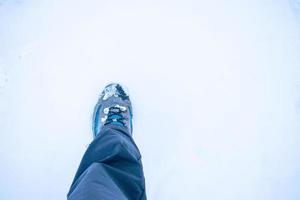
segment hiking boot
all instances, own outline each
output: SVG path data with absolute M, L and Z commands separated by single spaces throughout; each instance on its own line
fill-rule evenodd
M 94 138 L 96 138 L 105 126 L 118 126 L 125 127 L 130 135 L 132 135 L 132 109 L 131 102 L 127 93 L 126 93 L 121 85 L 116 83 L 113 83 L 106 86 L 102 92 L 96 105 L 94 109 L 93 118 L 93 126 L 92 126 Z

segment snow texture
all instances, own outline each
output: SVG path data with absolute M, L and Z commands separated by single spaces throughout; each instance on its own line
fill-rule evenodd
M 227 0 L 211 1 L 175 0 L 115 1 L 91 0 L 86 1 L 68 0 L 0 0 L 0 183 L 0 200 L 53 200 L 64 199 L 83 154 L 92 138 L 91 125 L 92 110 L 103 87 L 111 81 L 117 81 L 127 86 L 133 102 L 134 120 L 134 138 L 142 152 L 148 198 L 152 200 L 186 199 L 226 200 L 300 200 L 300 55 L 300 0 L 273 1 L 269 0 Z

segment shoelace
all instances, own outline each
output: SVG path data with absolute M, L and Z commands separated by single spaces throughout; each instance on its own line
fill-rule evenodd
M 125 117 L 121 114 L 126 111 L 126 107 L 122 107 L 118 105 L 117 105 L 115 106 L 114 106 L 104 109 L 104 113 L 106 114 L 107 118 L 106 117 L 104 125 L 112 124 L 125 126 L 125 121 L 124 123 Z

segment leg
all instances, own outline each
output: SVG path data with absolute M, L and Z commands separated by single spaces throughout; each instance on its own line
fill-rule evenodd
M 110 125 L 103 128 L 100 133 L 89 146 L 83 157 L 68 194 L 68 200 L 121 200 L 126 199 L 135 200 L 146 199 L 145 188 L 145 183 L 140 153 L 131 136 L 126 128 L 120 126 Z

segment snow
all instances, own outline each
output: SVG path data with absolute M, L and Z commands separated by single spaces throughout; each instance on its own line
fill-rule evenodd
M 42 1 L 28 0 L 0 0 L 0 200 L 30 199 L 45 200 L 64 199 L 83 154 L 92 138 L 91 123 L 92 110 L 103 87 L 111 81 L 121 82 L 129 89 L 134 108 L 134 139 L 142 152 L 148 199 L 164 199 L 251 200 L 300 200 L 300 122 L 300 56 L 300 0 L 280 1 L 260 0 L 198 1 L 188 0 L 104 1 L 46 0 Z

